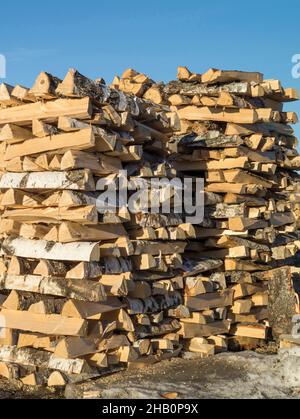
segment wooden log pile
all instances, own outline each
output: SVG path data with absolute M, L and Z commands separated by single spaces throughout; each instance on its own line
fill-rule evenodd
M 175 309 L 182 303 L 183 276 L 184 268 L 182 256 L 186 246 L 185 235 L 177 233 L 177 226 L 183 221 L 179 216 L 165 215 L 130 214 L 125 203 L 118 206 L 117 211 L 98 211 L 104 208 L 101 198 L 103 184 L 107 187 L 115 183 L 120 172 L 127 169 L 130 181 L 173 175 L 166 163 L 167 145 L 173 131 L 173 119 L 169 109 L 109 87 L 102 80 L 92 81 L 71 69 L 63 81 L 47 73 L 40 73 L 32 89 L 2 85 L 0 98 L 1 150 L 1 221 L 2 253 L 0 279 L 0 374 L 8 378 L 18 378 L 25 384 L 63 385 L 79 377 L 93 377 L 114 366 L 157 362 L 179 354 L 181 350 L 179 339 L 180 322 L 175 316 L 168 316 L 168 310 Z
M 63 81 L 43 71 L 31 87 L 1 85 L 0 92 L 1 247 L 0 274 L 0 375 L 30 385 L 63 386 L 70 382 L 98 376 L 114 367 L 140 367 L 178 356 L 183 350 L 197 353 L 204 357 L 233 348 L 255 348 L 267 340 L 270 329 L 277 330 L 278 315 L 292 298 L 287 284 L 284 302 L 278 299 L 278 290 L 285 280 L 291 279 L 289 266 L 293 265 L 300 247 L 297 204 L 292 202 L 291 193 L 299 179 L 296 171 L 300 166 L 292 124 L 298 120 L 295 114 L 283 112 L 283 102 L 297 100 L 297 93 L 292 89 L 283 89 L 277 80 L 265 81 L 260 73 L 227 72 L 211 70 L 205 75 L 193 74 L 187 68 L 179 68 L 178 81 L 158 84 L 148 77 L 129 69 L 109 87 L 102 79 L 94 81 L 71 69 Z M 119 202 L 117 211 L 103 210 L 103 184 L 107 188 L 118 183 L 118 175 L 126 169 L 131 186 L 143 181 L 191 177 L 205 179 L 205 216 L 202 225 L 187 224 L 185 215 L 172 211 L 156 214 L 145 213 L 140 202 L 136 202 L 136 213 L 130 212 L 126 202 Z M 146 201 L 157 199 L 161 209 L 168 195 L 153 189 Z
M 296 312 L 291 298 L 280 303 L 279 287 L 274 286 L 275 278 L 283 278 L 291 287 L 291 274 L 286 267 L 298 265 L 300 247 L 299 234 L 299 203 L 298 192 L 300 160 L 297 149 L 298 143 L 291 125 L 299 122 L 295 112 L 284 112 L 283 105 L 299 98 L 296 90 L 283 88 L 279 80 L 264 80 L 263 74 L 210 69 L 206 74 L 194 74 L 185 67 L 178 67 L 178 80 L 167 84 L 152 84 L 144 94 L 156 103 L 167 105 L 180 119 L 179 127 L 168 143 L 172 165 L 180 176 L 205 177 L 205 190 L 211 199 L 206 204 L 204 224 L 197 226 L 185 226 L 185 232 L 189 240 L 184 257 L 196 260 L 207 258 L 222 260 L 224 264 L 222 269 L 208 278 L 189 279 L 185 285 L 185 305 L 192 313 L 193 320 L 181 318 L 183 337 L 191 338 L 187 345 L 190 351 L 207 344 L 202 333 L 203 326 L 218 320 L 219 334 L 233 335 L 227 341 L 231 348 L 255 348 L 267 339 L 272 328 L 277 339 L 278 322 L 283 321 L 282 312 L 286 307 L 286 331 L 291 325 L 291 315 Z M 226 339 L 218 338 L 219 348 L 226 347 Z M 127 71 L 119 81 L 119 88 L 123 87 L 122 80 L 131 74 Z M 282 317 L 275 316 L 278 308 Z

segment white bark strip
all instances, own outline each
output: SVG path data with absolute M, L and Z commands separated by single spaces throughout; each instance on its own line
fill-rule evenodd
M 29 240 L 21 238 L 12 239 L 8 238 L 4 242 L 2 246 L 4 251 L 10 256 L 14 256 L 33 259 L 40 259 L 64 261 L 87 262 L 98 262 L 100 259 L 100 248 L 99 243 L 81 242 L 69 243 L 65 244 L 49 242 L 41 240 Z
M 48 172 L 26 173 L 5 173 L 0 180 L 0 189 L 25 189 L 36 190 L 51 189 L 58 190 L 95 191 L 96 187 L 93 177 L 90 171 L 86 170 L 78 170 L 80 171 L 66 172 Z
M 58 315 L 46 315 L 36 314 L 26 311 L 4 310 L 6 309 L 0 311 L 0 321 L 3 321 L 7 328 L 55 336 L 86 336 L 88 329 L 88 322 L 85 320 L 65 317 Z

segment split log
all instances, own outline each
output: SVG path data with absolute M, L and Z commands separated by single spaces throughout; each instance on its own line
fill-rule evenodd
M 210 184 L 205 187 L 206 192 L 221 193 L 225 193 L 225 194 L 229 193 L 243 195 L 255 195 L 260 189 L 260 187 L 256 185 L 252 185 L 236 183 L 237 184 L 221 183 L 212 183 L 214 184 Z
M 70 69 L 67 74 L 65 78 L 58 86 L 55 93 L 69 97 L 81 97 L 88 96 L 97 101 L 103 103 L 107 97 L 104 96 L 109 94 L 108 93 L 109 88 L 105 86 L 87 78 L 74 69 Z
M 61 80 L 56 77 L 55 77 L 50 74 L 45 72 L 41 72 L 35 81 L 35 82 L 29 93 L 33 95 L 37 98 L 48 100 L 55 98 L 56 98 L 56 94 L 55 91 L 58 85 L 61 81 Z
M 3 249 L 7 255 L 33 259 L 45 259 L 63 261 L 91 262 L 100 260 L 100 249 L 98 243 L 88 243 L 77 242 L 68 244 L 64 244 L 42 241 L 44 240 L 37 241 L 33 241 L 20 238 L 7 238 L 3 244 Z
M 228 271 L 244 271 L 248 272 L 265 271 L 272 269 L 272 267 L 268 265 L 260 265 L 257 263 L 247 261 L 232 259 L 230 259 L 229 258 L 225 260 L 225 270 Z
M 183 276 L 188 277 L 201 274 L 202 273 L 216 270 L 223 266 L 223 262 L 220 260 L 204 260 L 200 262 L 187 261 L 184 266 L 185 272 Z
M 225 135 L 229 136 L 234 135 L 245 136 L 249 136 L 255 134 L 262 134 L 266 136 L 273 136 L 277 134 L 285 135 L 289 136 L 293 136 L 294 130 L 290 126 L 278 123 L 272 122 L 267 123 L 258 123 L 250 125 L 251 124 L 239 124 L 229 123 L 226 128 Z
M 73 118 L 62 116 L 58 118 L 58 129 L 67 132 L 72 132 L 77 131 L 88 128 L 92 125 L 89 122 L 81 121 Z
M 95 225 L 94 227 L 90 226 L 79 225 L 74 223 L 64 223 L 59 226 L 58 231 L 58 241 L 62 243 L 70 243 L 76 241 L 97 241 L 112 240 L 116 239 L 120 237 L 126 237 L 127 233 L 122 225 L 111 224 Z
M 225 111 L 219 108 L 200 108 L 192 106 L 189 106 L 182 109 L 178 110 L 178 114 L 181 119 L 186 119 L 192 121 L 213 121 L 233 123 L 248 124 L 255 124 L 258 120 L 258 116 L 256 112 L 257 111 L 244 109 L 234 110 L 227 110 Z
M 90 302 L 86 302 L 74 300 L 68 300 L 63 307 L 61 314 L 62 316 L 76 318 L 91 320 L 99 320 L 107 313 L 118 312 L 126 306 L 120 302 L 117 298 L 111 297 L 103 304 L 99 304 Z
M 7 124 L 1 129 L 0 140 L 0 141 L 4 141 L 8 144 L 13 144 L 22 142 L 26 140 L 32 139 L 32 132 L 29 130 L 18 126 L 13 124 Z
M 16 345 L 18 337 L 18 332 L 15 330 L 10 329 L 1 327 L 0 342 L 0 347 L 3 346 L 9 345 L 10 346 Z M 1 321 L 0 319 L 2 326 L 4 323 L 4 319 L 0 317 Z
M 68 383 L 64 376 L 60 373 L 61 372 L 56 371 L 49 376 L 48 380 L 47 385 L 49 388 L 54 387 L 65 387 L 67 384 Z
M 263 229 L 269 226 L 268 222 L 267 222 L 263 220 L 256 220 L 240 217 L 235 218 L 229 219 L 229 229 L 235 231 L 242 231 Z
M 197 337 L 208 337 L 216 335 L 228 334 L 230 329 L 230 321 L 223 321 L 221 322 L 217 322 L 206 325 L 193 324 L 183 323 L 181 329 L 179 333 L 185 339 L 189 339 Z
M 78 151 L 74 151 L 70 150 L 63 157 L 61 161 L 61 170 L 63 171 L 83 169 L 88 169 L 96 175 L 100 177 L 102 176 L 106 176 L 110 174 L 118 174 L 122 169 L 122 165 L 119 159 L 114 158 L 103 155 L 95 156 L 94 155 Z
M 260 325 L 244 325 L 240 324 L 242 325 L 233 325 L 229 333 L 235 336 L 251 338 L 257 339 L 266 340 L 268 336 L 268 330 L 266 326 Z
M 65 359 L 74 359 L 93 354 L 97 353 L 98 349 L 95 342 L 91 339 L 84 338 L 80 337 L 68 337 L 70 338 L 65 338 L 61 340 L 58 344 L 55 349 L 54 356 L 58 358 Z
M 11 106 L 16 106 L 20 104 L 20 101 L 15 97 L 14 97 L 12 93 L 14 89 L 14 87 L 9 85 L 5 83 L 1 83 L 0 88 L 0 104 L 6 107 Z
M 226 290 L 221 292 L 205 294 L 200 296 L 195 297 L 191 297 L 185 296 L 185 304 L 191 312 L 196 311 L 202 311 L 209 310 L 213 308 L 229 307 L 233 305 L 233 300 L 234 290 Z
M 21 259 L 16 257 L 12 257 L 10 261 L 9 266 L 7 272 L 10 275 L 18 275 L 16 276 L 25 275 L 31 273 L 32 269 L 34 269 L 35 264 L 30 261 L 26 259 Z
M 62 83 L 58 87 L 56 93 L 64 96 L 77 98 L 88 97 L 103 105 L 105 104 L 110 105 L 118 112 L 124 112 L 129 110 L 133 116 L 138 116 L 142 111 L 142 101 L 135 100 L 133 97 L 126 95 L 122 92 L 110 88 L 100 82 L 96 82 L 87 78 L 74 69 L 70 69 Z M 70 116 L 76 118 L 76 116 L 68 115 L 60 115 L 63 116 Z M 81 119 L 89 119 L 87 118 L 78 118 Z
M 34 98 L 36 97 L 31 94 L 30 93 L 30 89 L 26 87 L 20 85 L 16 85 L 13 90 L 12 92 L 12 96 L 16 97 L 18 100 L 24 103 L 29 102 L 29 103 L 38 101 Z
M 191 134 L 181 137 L 175 137 L 175 140 L 179 141 L 179 145 L 184 147 L 195 148 L 199 147 L 204 148 L 212 149 L 217 148 L 222 148 L 226 149 L 227 148 L 238 147 L 244 144 L 244 140 L 240 137 L 238 135 L 226 136 L 219 131 L 209 131 L 199 135 Z
M 43 121 L 37 120 L 33 120 L 32 125 L 32 132 L 35 137 L 43 138 L 48 136 L 52 136 L 58 134 L 59 130 L 55 126 L 48 124 L 44 123 Z M 24 140 L 29 139 L 31 138 L 24 138 Z
M 0 348 L 0 360 L 3 362 L 13 363 L 27 367 L 35 367 L 46 370 L 48 369 L 61 371 L 70 374 L 75 374 L 90 373 L 91 369 L 84 360 L 65 360 L 59 359 L 55 357 L 49 353 L 28 348 L 23 349 L 19 349 L 16 347 L 4 346 Z
M 98 216 L 97 209 L 93 206 L 88 206 L 86 207 L 81 207 L 72 209 L 60 208 L 51 208 L 51 207 L 43 209 L 28 209 L 10 210 L 6 210 L 3 215 L 3 218 L 7 218 L 14 221 L 18 221 L 26 223 L 31 222 L 50 224 L 62 221 L 69 221 L 71 222 L 89 225 L 97 225 L 98 221 Z M 51 234 L 49 231 L 49 236 Z
M 249 161 L 247 157 L 241 157 L 236 159 L 226 159 L 222 161 L 213 160 L 208 162 L 178 162 L 174 163 L 175 168 L 180 171 L 198 171 L 215 170 L 219 170 L 242 169 L 246 169 L 250 168 Z
M 260 308 L 252 308 L 249 314 L 233 314 L 229 312 L 228 317 L 232 322 L 233 324 L 240 323 L 255 323 L 260 322 L 264 320 L 268 320 L 269 316 L 269 312 L 267 307 L 264 307 Z
M 88 324 L 85 320 L 68 318 L 57 315 L 44 315 L 34 314 L 24 311 L 17 311 L 2 309 L 0 313 L 0 316 L 9 328 L 14 329 L 59 336 L 86 336 Z
M 180 254 L 184 253 L 186 245 L 186 242 L 164 242 L 160 243 L 159 247 L 157 246 L 157 242 L 145 241 L 131 241 L 134 248 L 134 255 L 139 256 L 137 255 L 145 254 L 154 256 L 163 255 L 171 255 L 175 253 Z
M 103 273 L 103 267 L 99 263 L 93 262 L 88 263 L 86 262 L 81 262 L 81 263 L 77 265 L 72 269 L 67 272 L 66 277 L 68 279 L 96 279 L 101 277 Z
M 172 82 L 164 87 L 164 93 L 168 96 L 175 93 L 178 93 L 192 97 L 196 95 L 205 96 L 209 96 L 218 97 L 221 92 L 227 92 L 239 96 L 252 97 L 252 87 L 250 83 L 245 82 L 241 82 L 219 85 L 208 86 L 203 84 L 196 84 L 177 82 Z M 264 97 L 264 91 L 261 87 L 259 94 Z
M 9 380 L 17 380 L 21 377 L 20 376 L 19 366 L 12 364 L 1 362 L 0 363 L 0 376 Z
M 32 275 L 36 275 L 44 277 L 55 277 L 57 278 L 62 277 L 62 278 L 66 277 L 68 270 L 67 266 L 64 263 L 56 261 L 45 260 L 41 260 L 35 268 Z M 32 272 L 27 270 L 26 274 L 30 274 Z M 16 275 L 22 275 L 22 273 L 16 274 L 18 273 L 13 273 Z M 12 274 L 9 270 L 8 274 Z
M 13 144 L 8 146 L 5 155 L 5 160 L 11 160 L 17 157 L 31 156 L 36 154 L 59 150 L 60 154 L 66 152 L 70 149 L 79 150 L 91 149 L 97 145 L 97 141 L 91 128 L 83 130 L 73 133 L 67 133 L 54 135 L 53 137 L 36 138 L 27 140 L 20 144 Z
M 49 123 L 54 122 L 58 119 L 59 116 L 67 116 L 79 119 L 88 119 L 92 117 L 92 105 L 89 98 L 84 98 L 79 100 L 67 99 L 59 99 L 54 101 L 50 101 L 46 103 L 38 102 L 0 110 L 0 125 L 10 124 L 10 123 L 22 126 L 31 125 L 33 119 L 42 120 Z
M 58 278 L 51 278 L 31 275 L 25 276 L 2 275 L 0 278 L 0 289 L 5 290 L 13 290 L 33 293 L 37 294 L 68 298 L 81 301 L 95 302 L 98 303 L 106 300 L 106 295 L 103 287 L 101 284 L 90 281 L 73 279 L 74 280 L 69 280 Z
M 234 71 L 224 71 L 215 69 L 211 69 L 201 76 L 202 83 L 208 84 L 212 84 L 236 82 L 246 82 L 263 83 L 263 74 L 259 73 L 248 72 Z

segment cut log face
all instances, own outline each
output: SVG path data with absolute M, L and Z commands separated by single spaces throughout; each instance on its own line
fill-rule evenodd
M 225 334 L 229 332 L 230 327 L 230 323 L 229 321 L 225 321 L 223 322 L 218 322 L 212 323 L 208 325 L 188 324 L 186 323 L 182 324 L 182 329 L 181 327 L 180 333 L 183 337 L 185 339 L 197 338 L 202 337 L 208 337 L 212 335 Z
M 2 83 L 0 86 L 0 101 L 1 105 L 8 106 L 15 106 L 19 104 L 20 103 L 18 99 L 17 98 L 13 96 L 13 93 L 14 87 L 9 85 L 5 83 Z
M 58 235 L 58 239 L 61 243 L 65 243 L 77 241 L 98 241 L 113 240 L 123 236 L 125 238 L 127 234 L 125 230 L 122 225 L 114 225 L 116 224 L 108 225 L 101 225 L 93 227 L 80 225 L 73 223 L 63 223 L 59 228 Z
M 122 169 L 122 164 L 117 158 L 109 157 L 102 155 L 98 157 L 91 154 L 86 153 L 78 151 L 69 151 L 62 158 L 60 167 L 62 171 L 66 170 L 83 169 L 87 169 L 91 170 L 94 174 L 100 176 L 104 176 L 112 174 L 117 173 Z
M 60 262 L 53 261 L 47 260 L 41 260 L 35 268 L 33 274 L 45 277 L 65 277 L 68 271 L 67 267 L 64 263 Z
M 48 387 L 65 387 L 67 383 L 67 381 L 62 374 L 56 371 L 49 376 L 48 383 L 47 382 Z
M 18 380 L 20 377 L 20 373 L 19 368 L 17 365 L 9 364 L 2 362 L 0 362 L 0 376 L 9 380 Z
M 67 151 L 70 147 L 76 150 L 83 150 L 93 148 L 96 144 L 96 140 L 91 128 L 74 133 L 60 134 L 55 135 L 52 137 L 36 138 L 27 140 L 20 144 L 13 144 L 8 146 L 5 156 L 5 160 L 11 160 L 17 157 L 23 157 L 49 152 L 58 151 L 62 153 Z
M 263 276 L 268 282 L 268 293 L 269 297 L 268 299 L 269 317 L 274 337 L 277 341 L 280 335 L 290 333 L 292 326 L 292 319 L 297 313 L 297 295 L 296 298 L 291 284 L 292 276 L 290 267 L 284 267 L 269 272 Z
M 30 130 L 11 124 L 7 124 L 1 129 L 0 140 L 0 141 L 4 141 L 8 144 L 12 144 L 22 142 L 24 141 L 32 138 L 32 134 Z

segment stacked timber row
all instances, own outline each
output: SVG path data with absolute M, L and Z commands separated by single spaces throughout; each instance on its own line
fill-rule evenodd
M 192 313 L 189 319 L 180 318 L 182 325 L 181 336 L 193 339 L 187 343 L 188 350 L 196 350 L 207 343 L 207 334 L 201 334 L 204 324 L 217 323 L 216 332 L 223 335 L 226 322 L 230 322 L 230 348 L 255 347 L 266 340 L 272 327 L 275 339 L 282 331 L 278 323 L 286 317 L 285 327 L 291 328 L 291 317 L 295 311 L 294 302 L 287 290 L 291 284 L 291 275 L 289 267 L 297 264 L 300 246 L 299 235 L 299 206 L 293 193 L 299 180 L 300 159 L 297 150 L 297 140 L 291 125 L 299 122 L 295 112 L 284 112 L 283 105 L 298 99 L 298 93 L 293 89 L 284 89 L 278 80 L 264 80 L 262 73 L 210 70 L 204 74 L 194 74 L 184 67 L 179 67 L 178 80 L 165 85 L 149 83 L 140 88 L 138 94 L 156 103 L 170 106 L 180 119 L 180 127 L 169 143 L 170 161 L 180 176 L 204 177 L 206 195 L 210 193 L 210 200 L 206 202 L 205 222 L 201 225 L 185 225 L 185 232 L 189 241 L 184 255 L 187 259 L 200 260 L 204 258 L 223 260 L 222 272 L 215 273 L 204 286 L 188 281 L 185 289 L 184 306 Z M 128 70 L 121 79 L 115 79 L 114 84 L 126 91 L 133 89 L 141 78 Z M 219 335 L 217 343 L 221 349 L 226 347 L 226 339 Z M 286 307 L 289 301 L 291 307 L 279 315 L 278 306 Z M 218 282 L 218 291 L 216 294 L 212 281 Z M 279 301 L 288 295 L 284 303 Z
M 31 89 L 2 85 L 0 94 L 1 156 L 2 177 L 0 182 L 2 215 L 1 220 L 2 250 L 0 286 L 0 375 L 21 380 L 25 384 L 63 385 L 78 376 L 93 376 L 109 367 L 134 363 L 154 362 L 180 354 L 179 334 L 180 322 L 169 310 L 177 308 L 182 303 L 183 273 L 188 274 L 182 258 L 186 246 L 185 237 L 176 227 L 184 222 L 181 217 L 170 214 L 153 216 L 142 214 L 130 214 L 124 202 L 120 203 L 117 211 L 103 211 L 103 203 L 99 198 L 104 184 L 108 187 L 115 183 L 121 170 L 127 170 L 132 184 L 143 178 L 173 177 L 166 163 L 167 144 L 172 133 L 173 117 L 168 107 L 162 107 L 106 86 L 103 80 L 91 81 L 72 69 L 62 81 L 44 72 L 40 75 Z M 206 271 L 220 265 L 213 260 L 210 264 L 190 264 L 192 271 Z

